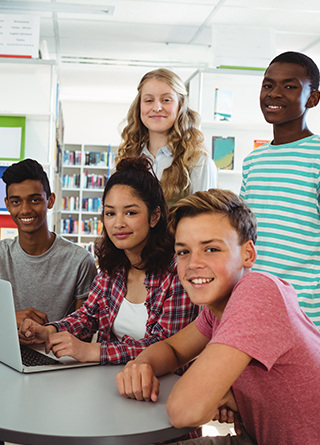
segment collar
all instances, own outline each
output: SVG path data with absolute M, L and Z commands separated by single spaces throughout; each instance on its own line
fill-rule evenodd
M 167 157 L 172 156 L 172 151 L 170 147 L 168 146 L 164 146 L 159 149 L 158 153 L 161 152 Z M 154 157 L 148 149 L 147 146 L 144 146 L 141 152 L 141 154 L 143 154 L 153 159 L 155 159 Z

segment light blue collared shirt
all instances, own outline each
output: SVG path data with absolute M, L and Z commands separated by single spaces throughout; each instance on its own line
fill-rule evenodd
M 202 155 L 199 159 L 197 163 L 192 169 L 190 176 L 190 194 L 191 194 L 197 191 L 206 191 L 212 188 L 217 188 L 217 169 L 214 162 L 211 158 Z M 159 180 L 162 178 L 163 171 L 171 165 L 173 160 L 173 155 L 171 149 L 166 146 L 159 149 L 155 158 L 145 146 L 141 153 L 145 155 L 152 160 L 154 172 Z

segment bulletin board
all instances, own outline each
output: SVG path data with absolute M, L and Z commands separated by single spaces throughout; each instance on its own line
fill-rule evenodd
M 24 159 L 25 147 L 25 138 L 26 116 L 0 116 L 0 161 L 7 161 L 10 163 L 15 161 L 19 161 Z
M 7 167 L 4 167 L 0 166 L 0 211 L 6 211 L 5 203 L 4 199 L 6 196 L 6 189 L 5 184 L 2 179 L 2 176 Z

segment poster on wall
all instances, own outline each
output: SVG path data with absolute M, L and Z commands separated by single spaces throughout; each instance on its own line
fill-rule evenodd
M 0 31 L 1 35 L 0 44 L 0 57 L 12 57 L 35 58 L 39 58 L 39 47 L 40 25 L 40 16 L 22 15 L 0 14 Z
M 7 210 L 5 204 L 6 190 L 6 186 L 2 179 L 2 176 L 7 167 L 0 167 L 0 211 L 5 211 Z
M 4 165 L 8 166 L 13 162 L 18 161 L 24 159 L 25 145 L 25 135 L 26 117 L 10 116 L 0 116 L 0 165 Z

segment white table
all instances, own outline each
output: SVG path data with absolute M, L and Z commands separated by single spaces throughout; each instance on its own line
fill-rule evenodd
M 0 441 L 37 445 L 100 445 L 105 444 L 120 445 L 149 444 L 180 436 L 193 430 L 189 428 L 177 429 L 172 427 L 166 414 L 165 405 L 172 387 L 179 377 L 175 375 L 167 375 L 160 378 L 160 395 L 157 403 L 132 400 L 123 398 L 118 392 L 115 377 L 123 366 L 97 366 L 24 375 L 0 363 Z

